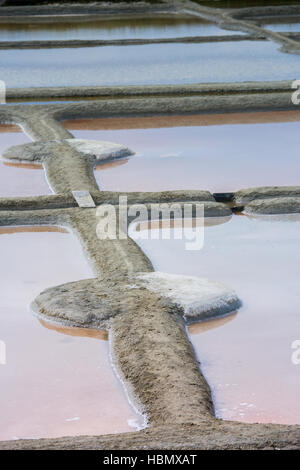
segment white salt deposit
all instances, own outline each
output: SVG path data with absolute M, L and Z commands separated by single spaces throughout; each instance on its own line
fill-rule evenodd
M 138 277 L 148 289 L 158 294 L 168 298 L 183 309 L 184 313 L 184 317 L 188 323 L 190 323 L 229 313 L 240 307 L 241 303 L 235 292 L 222 283 L 203 278 L 192 276 L 177 275 L 159 272 L 138 274 Z

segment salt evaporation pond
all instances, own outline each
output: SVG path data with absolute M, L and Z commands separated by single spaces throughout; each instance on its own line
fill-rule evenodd
M 0 197 L 15 197 L 32 196 L 50 194 L 51 191 L 47 183 L 43 169 L 41 165 L 33 164 L 22 164 L 12 163 L 0 160 Z M 10 126 L 0 125 L 0 156 L 3 151 L 12 146 L 19 145 L 30 142 L 30 139 L 23 134 L 17 126 Z
M 130 147 L 137 154 L 130 158 L 103 164 L 96 167 L 95 175 L 101 190 L 118 191 L 154 191 L 188 189 L 205 189 L 213 192 L 234 191 L 244 187 L 272 185 L 298 185 L 300 168 L 298 135 L 300 128 L 300 122 L 280 122 L 253 124 L 206 125 L 206 118 L 199 116 L 197 125 L 158 128 L 159 118 L 151 118 L 150 128 L 108 129 L 113 120 L 109 120 L 105 130 L 88 130 L 93 124 L 93 120 L 83 121 L 76 127 L 76 120 L 66 124 L 76 138 L 113 141 Z M 127 120 L 119 120 L 120 126 L 126 126 Z M 140 118 L 139 127 L 144 120 L 147 126 L 147 119 Z M 86 128 L 79 131 L 79 127 Z M 102 120 L 98 120 L 99 126 Z M 286 146 L 288 141 L 288 153 Z M 135 120 L 133 126 L 137 125 Z
M 283 17 L 282 19 L 277 21 L 273 19 L 268 20 L 270 21 L 262 22 L 259 20 L 260 25 L 265 28 L 276 32 L 287 32 L 294 33 L 292 32 L 300 33 L 300 21 L 299 17 L 297 20 L 290 18 L 286 21 Z
M 167 38 L 187 36 L 199 36 L 218 35 L 235 34 L 229 31 L 221 29 L 213 23 L 199 18 L 155 18 L 140 18 L 91 21 L 72 22 L 66 23 L 57 22 L 53 23 L 39 23 L 35 22 L 30 24 L 19 23 L 15 24 L 0 24 L 0 41 L 7 41 L 50 40 L 70 40 L 77 39 L 92 40 L 99 39 L 103 40 L 126 39 L 138 39 Z
M 292 80 L 298 78 L 300 65 L 300 56 L 295 54 L 286 54 L 278 51 L 279 45 L 266 41 L 240 41 L 198 44 L 161 44 L 60 49 L 0 50 L 0 75 L 8 87 L 77 86 L 92 86 L 103 85 L 112 86 L 174 84 L 189 84 L 205 82 L 220 82 Z
M 75 330 L 68 328 L 59 328 L 49 324 L 43 326 L 30 310 L 29 305 L 40 292 L 46 288 L 67 282 L 93 277 L 77 241 L 72 235 L 57 227 L 7 228 L 0 228 L 1 285 L 0 290 L 0 340 L 6 343 L 6 365 L 0 365 L 0 379 L 1 385 L 0 408 L 1 423 L 0 432 L 0 440 L 69 436 L 74 435 L 92 435 L 133 431 L 132 423 L 136 423 L 137 417 L 129 405 L 126 396 L 111 367 L 109 357 L 108 342 L 101 340 L 106 335 L 88 330 Z
M 139 240 L 138 243 L 150 258 L 156 270 L 175 274 L 194 275 L 220 281 L 235 289 L 244 304 L 236 315 L 218 320 L 192 325 L 189 330 L 195 350 L 201 362 L 201 368 L 212 389 L 217 416 L 223 419 L 248 422 L 300 424 L 299 394 L 300 386 L 299 367 L 292 362 L 293 342 L 300 339 L 300 293 L 299 289 L 300 237 L 300 215 L 278 217 L 274 216 L 254 218 L 243 216 L 233 216 L 231 220 L 220 224 L 221 219 L 210 220 L 210 225 L 205 228 L 204 249 L 197 251 L 185 251 L 186 240 Z M 132 224 L 130 235 L 134 238 L 146 231 L 137 232 Z

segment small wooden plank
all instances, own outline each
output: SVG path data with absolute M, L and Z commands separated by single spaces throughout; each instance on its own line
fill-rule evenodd
M 96 207 L 96 206 L 92 197 L 89 191 L 85 190 L 80 190 L 82 191 L 72 191 L 72 193 L 79 207 L 84 208 L 89 208 Z

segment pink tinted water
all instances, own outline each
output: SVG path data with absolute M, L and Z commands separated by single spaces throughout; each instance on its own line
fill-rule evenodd
M 217 416 L 224 419 L 248 422 L 300 424 L 299 394 L 300 390 L 300 365 L 293 364 L 292 355 L 297 351 L 292 348 L 293 341 L 300 340 L 300 292 L 299 288 L 300 240 L 300 219 L 297 215 L 254 219 L 243 216 L 234 216 L 232 220 L 221 225 L 212 225 L 205 228 L 204 248 L 199 251 L 185 251 L 185 240 L 138 240 L 139 244 L 150 258 L 156 270 L 177 274 L 194 275 L 220 281 L 235 289 L 243 304 L 237 315 L 223 319 L 194 325 L 189 328 L 191 339 L 201 363 L 201 367 L 212 389 Z M 132 232 L 133 237 L 137 237 L 137 232 Z
M 93 277 L 91 272 L 80 250 L 79 242 L 70 234 L 61 232 L 25 233 L 1 229 L 0 238 L 1 279 L 0 288 L 0 340 L 6 343 L 6 365 L 0 365 L 0 441 L 21 438 L 31 438 L 54 437 L 86 434 L 90 435 L 133 431 L 131 423 L 135 423 L 137 416 L 129 405 L 125 394 L 112 369 L 109 358 L 108 343 L 100 338 L 105 338 L 105 334 L 67 328 L 58 328 L 50 324 L 46 328 L 31 312 L 29 306 L 38 294 L 46 288 L 71 281 Z
M 41 195 L 52 193 L 45 178 L 44 172 L 41 166 L 37 165 L 23 164 L 12 164 L 0 160 L 0 197 L 17 197 Z M 30 139 L 26 135 L 21 132 L 16 132 L 17 128 L 12 127 L 8 127 L 9 132 L 3 132 L 7 128 L 0 125 L 0 156 L 3 151 L 12 146 L 19 145 L 30 142 Z
M 112 167 L 99 165 L 94 173 L 101 190 L 128 191 L 154 191 L 192 189 L 203 189 L 215 192 L 235 191 L 245 187 L 273 185 L 297 185 L 300 166 L 298 155 L 298 142 L 299 122 L 279 122 L 259 124 L 236 124 L 201 126 L 137 129 L 97 130 L 72 130 L 74 137 L 116 142 L 130 147 L 137 154 L 126 161 Z M 286 141 L 288 144 L 288 153 L 286 149 Z

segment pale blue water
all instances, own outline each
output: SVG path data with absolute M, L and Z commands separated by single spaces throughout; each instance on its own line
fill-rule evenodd
M 229 82 L 253 80 L 273 80 L 298 79 L 300 68 L 300 55 L 285 54 L 278 51 L 278 46 L 270 42 L 259 41 L 254 42 L 242 41 L 244 42 L 201 44 L 168 44 L 137 46 L 123 46 L 69 49 L 29 50 L 16 51 L 12 50 L 4 50 L 0 52 L 0 78 L 6 82 L 7 87 L 44 87 L 48 86 L 129 85 L 171 84 L 187 84 L 203 82 Z

